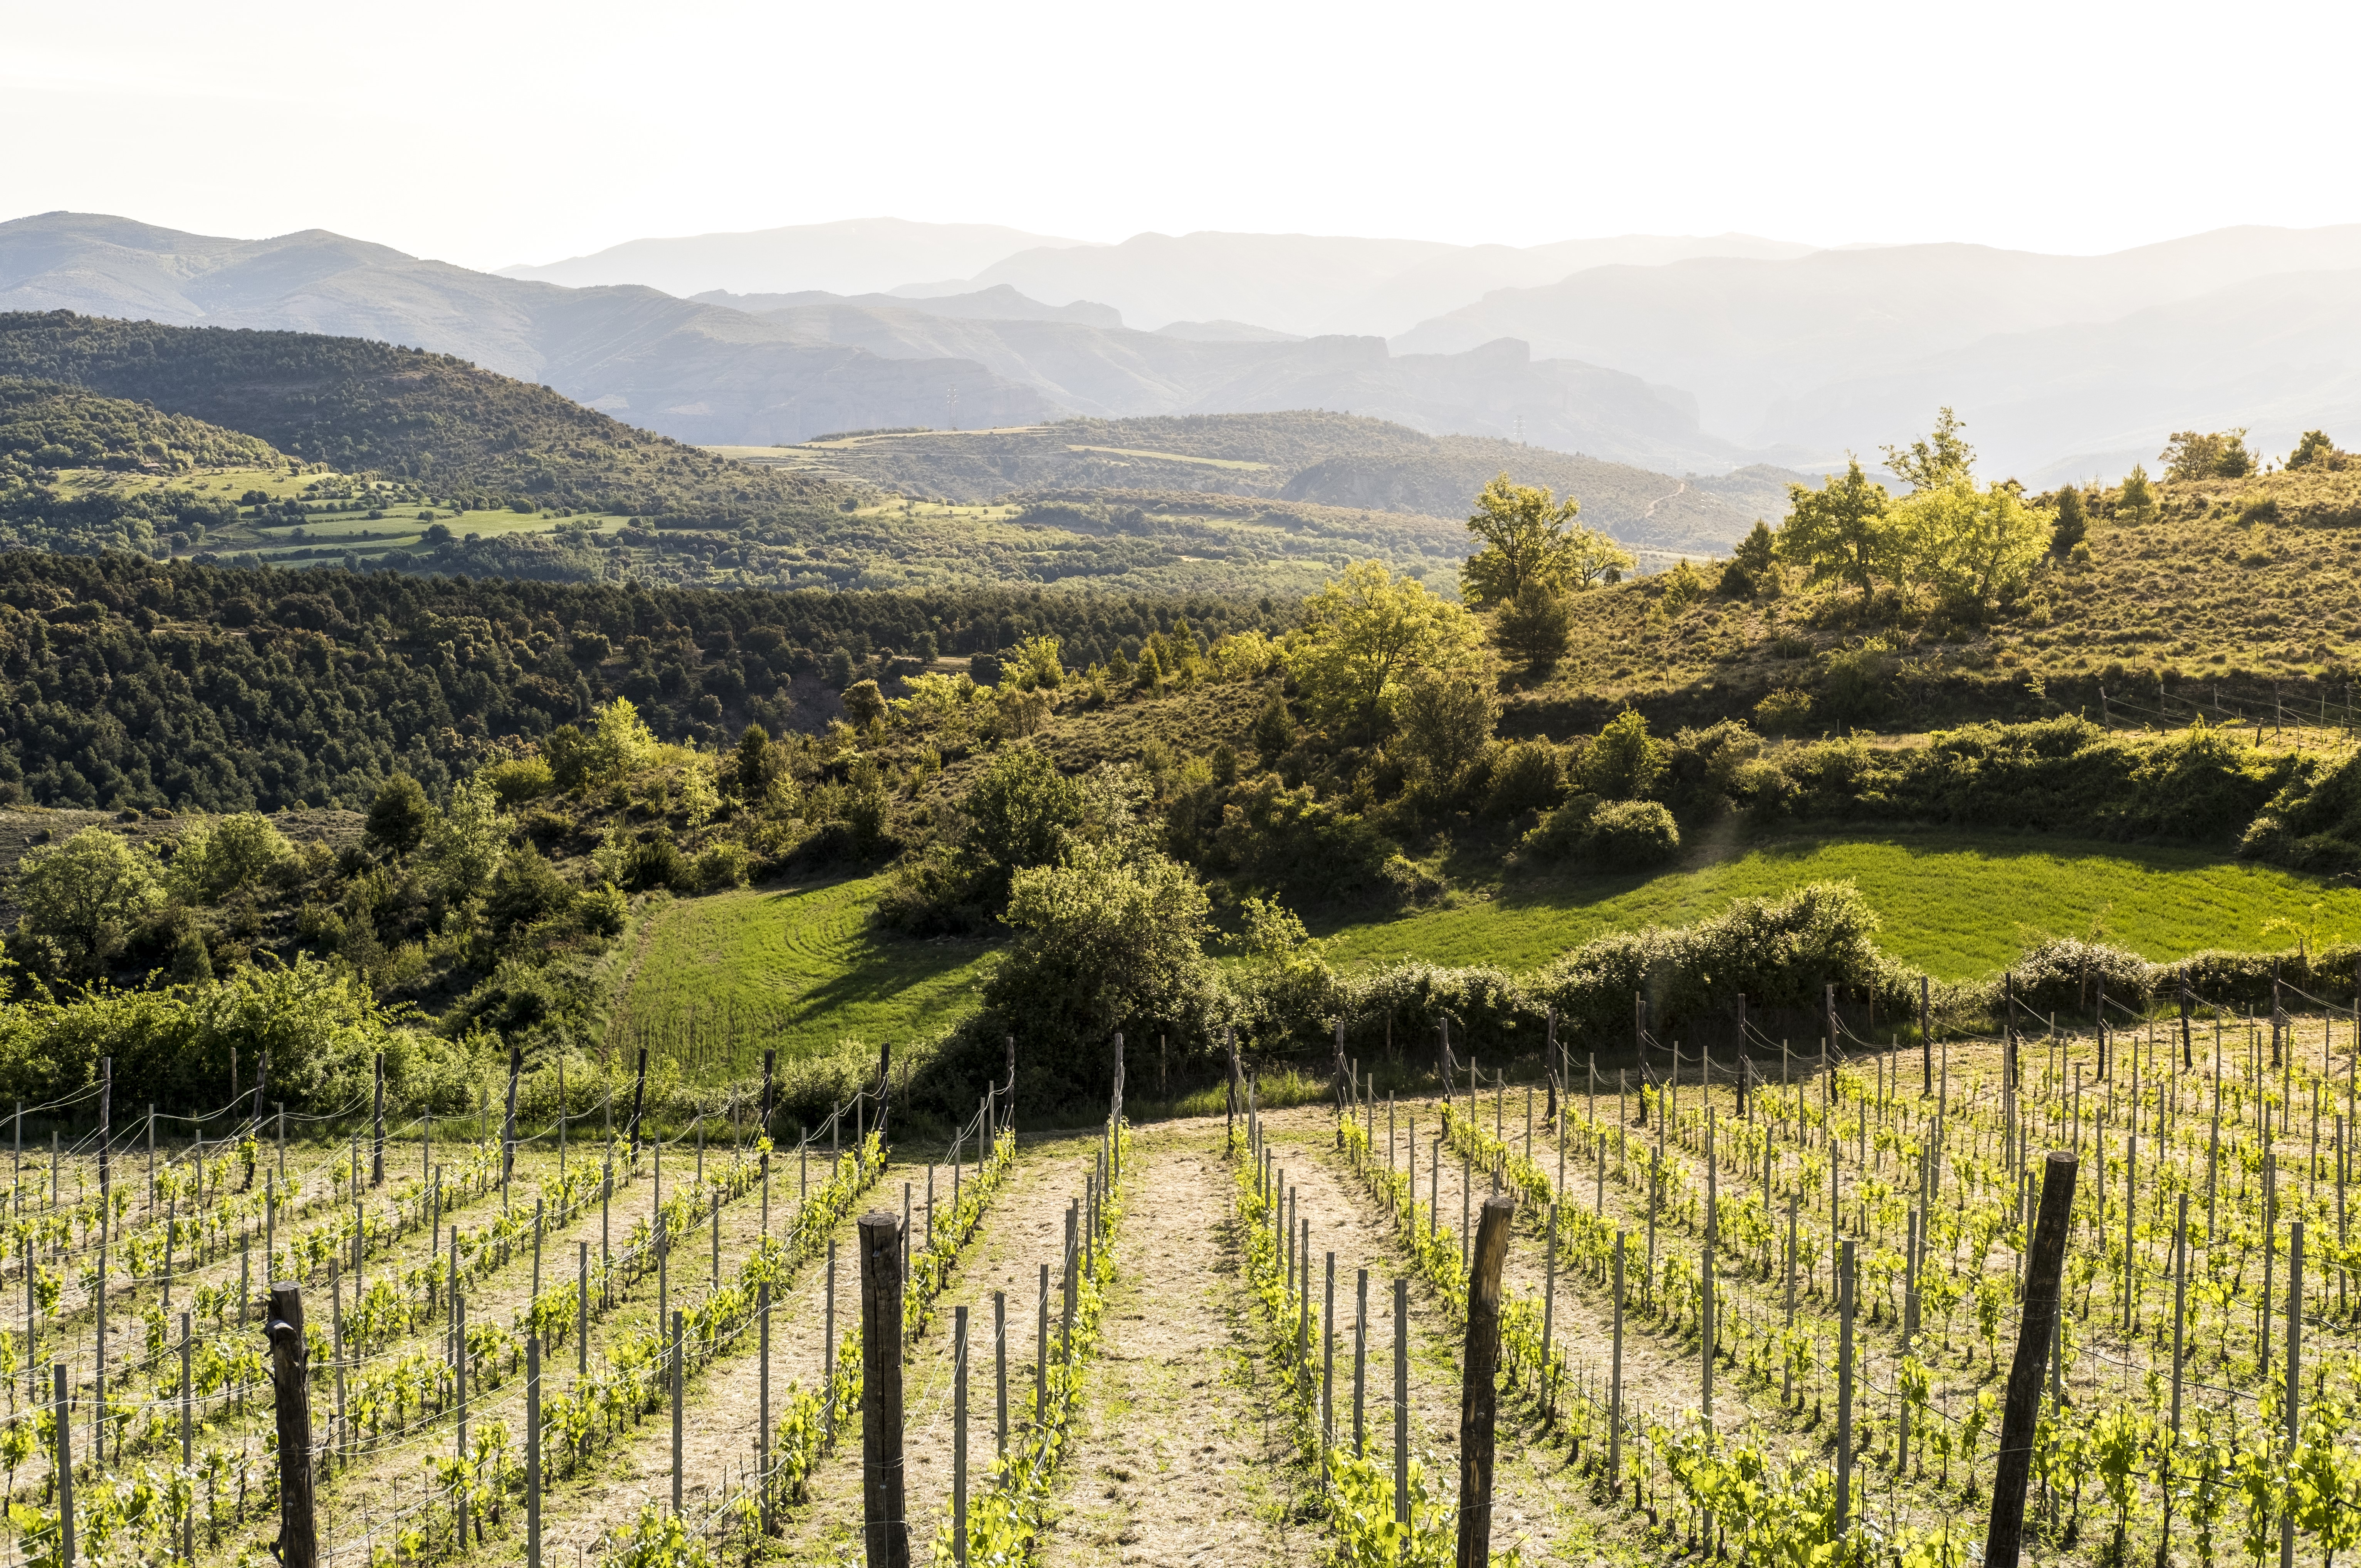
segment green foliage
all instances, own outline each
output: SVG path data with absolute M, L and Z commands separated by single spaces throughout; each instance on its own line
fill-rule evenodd
M 2333 441 L 2323 430 L 2304 432 L 2286 461 L 2285 467 L 2290 470 L 2335 465 L 2343 456 Z
M 1573 611 L 1565 596 L 1545 583 L 1525 584 L 1513 598 L 1501 605 L 1493 620 L 1493 639 L 1503 653 L 1524 663 L 1532 673 L 1547 673 L 1562 660 L 1570 642 L 1573 627 Z
M 2054 533 L 2055 516 L 2047 510 L 2026 507 L 2014 488 L 1998 483 L 1981 491 L 1965 477 L 1955 481 L 1917 490 L 1891 508 L 1887 520 L 1900 536 L 1910 578 L 1952 604 L 1979 609 L 1993 598 L 2020 589 Z
M 1772 691 L 1756 704 L 1752 713 L 1756 722 L 1765 732 L 1775 734 L 1801 733 L 1810 723 L 1813 701 L 1809 692 L 1791 687 Z
M 1214 993 L 1213 969 L 1202 950 L 1211 915 L 1207 894 L 1189 870 L 1159 855 L 1126 860 L 1106 848 L 1074 852 L 1063 864 L 1022 869 L 1015 875 L 1006 918 L 1019 935 L 983 990 L 986 1013 L 1021 1038 L 1019 1095 L 1034 1105 L 1065 1103 L 1103 1091 L 1112 1064 L 1111 1036 L 1119 1028 L 1145 1029 L 1159 1022 L 1202 1037 Z
M 1629 570 L 1633 557 L 1606 535 L 1574 522 L 1580 504 L 1571 496 L 1559 504 L 1548 489 L 1514 485 L 1503 471 L 1479 493 L 1467 530 L 1485 545 L 1461 566 L 1462 594 L 1477 607 L 1513 602 L 1531 586 L 1563 591 L 1592 586 L 1611 570 Z
M 2061 556 L 2068 554 L 2075 545 L 2082 543 L 2088 534 L 2088 512 L 2081 490 L 2077 487 L 2070 485 L 2060 488 L 2056 496 L 2056 522 L 2052 530 L 2049 546 L 2052 553 Z
M 379 789 L 368 812 L 367 829 L 369 837 L 396 854 L 406 854 L 421 844 L 433 819 L 433 806 L 419 781 L 405 773 L 397 773 Z
M 2135 463 L 2120 488 L 2119 508 L 2126 515 L 2137 521 L 2146 521 L 2156 513 L 2157 504 L 2152 486 L 2143 466 Z
M 493 764 L 480 771 L 480 776 L 492 788 L 501 806 L 511 808 L 548 795 L 555 786 L 553 770 L 547 761 L 537 755 L 511 759 Z
M 1609 720 L 1577 760 L 1573 783 L 1576 788 L 1609 800 L 1631 800 L 1647 796 L 1654 788 L 1667 763 L 1665 744 L 1651 736 L 1645 717 L 1628 707 Z
M 1394 714 L 1399 732 L 1395 749 L 1413 765 L 1424 769 L 1437 790 L 1454 791 L 1463 773 L 1476 762 L 1490 740 L 1499 707 L 1492 694 L 1472 678 L 1419 670 L 1405 683 Z
M 2165 463 L 2169 481 L 2189 482 L 2210 478 L 2241 478 L 2251 475 L 2258 466 L 2245 444 L 2246 429 L 2242 427 L 2232 431 L 2209 433 L 2188 431 L 2172 433 L 2158 461 Z
M 1322 799 L 1309 784 L 1289 789 L 1277 775 L 1267 773 L 1224 792 L 1215 792 L 1199 806 L 1199 814 L 1214 823 L 1196 847 L 1206 869 L 1228 875 L 1240 885 L 1278 891 L 1301 905 L 1384 894 L 1394 890 L 1389 867 L 1397 858 L 1393 844 L 1374 824 L 1339 799 Z
M 1975 454 L 1961 433 L 1963 424 L 1949 406 L 1939 409 L 1932 434 L 1905 447 L 1886 446 L 1881 449 L 1890 469 L 1911 487 L 1913 493 L 1948 488 L 1971 481 Z
M 131 925 L 163 902 L 163 889 L 152 857 L 100 827 L 82 828 L 60 845 L 29 851 L 20 865 L 14 891 L 23 933 L 53 942 L 74 974 L 93 973 L 122 948 Z
M 1602 869 L 1621 871 L 1651 868 L 1669 862 L 1678 852 L 1681 839 L 1670 809 L 1658 802 L 1635 800 L 1609 803 L 1600 806 L 1590 820 L 1584 848 Z
M 1315 711 L 1342 727 L 1367 729 L 1391 710 L 1411 674 L 1423 668 L 1456 674 L 1477 667 L 1481 631 L 1466 608 L 1436 597 L 1414 578 L 1396 578 L 1381 565 L 1369 561 L 1347 567 L 1344 576 L 1305 603 L 1301 627 L 1287 640 L 1288 670 Z
M 180 471 L 206 467 L 273 467 L 285 461 L 266 441 L 132 400 L 97 396 L 75 387 L 0 377 L 0 468 L 18 460 L 28 466 Z
M 1265 702 L 1252 728 L 1251 736 L 1264 767 L 1272 768 L 1298 742 L 1298 730 L 1283 696 L 1274 690 Z
M 1850 460 L 1844 476 L 1830 476 L 1817 491 L 1798 484 L 1790 486 L 1791 513 L 1778 533 L 1779 554 L 1801 567 L 1812 583 L 1840 582 L 1859 588 L 1865 603 L 1872 592 L 1875 577 L 1892 575 L 1898 559 L 1900 541 L 1886 519 L 1891 500 L 1883 486 L 1868 479 L 1856 458 Z
M 246 967 L 228 979 L 189 988 L 129 992 L 101 986 L 71 1003 L 37 999 L 0 1003 L 0 1093 L 38 1102 L 72 1092 L 96 1080 L 99 1060 L 112 1057 L 115 1093 L 132 1101 L 180 1106 L 215 1103 L 228 1077 L 233 1049 L 247 1064 L 269 1058 L 271 1098 L 308 1113 L 338 1109 L 358 1101 L 371 1083 L 376 1051 L 386 1051 L 390 1108 L 454 1110 L 473 1104 L 474 1075 L 465 1049 L 409 1027 L 373 1003 L 365 985 L 336 966 L 301 958 L 285 968 Z
M 169 883 L 173 891 L 194 904 L 214 904 L 240 891 L 259 887 L 293 861 L 293 848 L 275 826 L 259 814 L 247 812 L 198 823 L 182 835 L 170 868 Z

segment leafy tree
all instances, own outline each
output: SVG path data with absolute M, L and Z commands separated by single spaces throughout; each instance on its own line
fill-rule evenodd
M 60 845 L 33 849 L 22 861 L 14 890 L 21 911 L 19 931 L 52 941 L 77 973 L 93 973 L 122 948 L 130 926 L 165 900 L 152 857 L 102 827 L 84 828 Z
M 1063 852 L 1071 833 L 1083 823 L 1086 815 L 1082 786 L 1060 772 L 1048 753 L 1032 745 L 1015 745 L 997 751 L 961 801 L 965 824 L 960 855 L 974 879 L 976 898 L 995 913 L 1006 899 L 1013 874 L 1020 869 L 1050 864 Z
M 2088 530 L 2088 512 L 2081 488 L 2072 485 L 2060 487 L 2057 494 L 2057 521 L 2052 532 L 2049 548 L 2055 554 L 2065 555 L 2086 538 Z
M 782 759 L 773 757 L 774 748 L 765 729 L 760 724 L 748 724 L 733 752 L 732 771 L 737 792 L 741 799 L 750 802 L 761 801 Z
M 2125 477 L 2121 489 L 2120 510 L 2136 520 L 2144 521 L 2153 516 L 2157 507 L 2153 488 L 2143 466 L 2136 464 Z
M 1107 847 L 1080 850 L 1064 863 L 1024 869 L 1015 875 L 1005 918 L 1020 933 L 984 988 L 985 1005 L 1018 1033 L 1034 1094 L 1053 1099 L 1104 1091 L 1113 1031 L 1155 1019 L 1195 1021 L 1207 1008 L 1213 975 L 1202 946 L 1210 927 L 1210 900 L 1193 873 L 1160 854 L 1132 860 Z
M 1911 576 L 1956 604 L 1978 606 L 2020 585 L 2044 550 L 2057 518 L 2048 510 L 2027 508 L 2013 488 L 2000 483 L 1980 491 L 1971 480 L 1962 477 L 1939 487 L 1916 491 L 1893 506 L 1888 521 L 1901 534 Z
M 418 780 L 404 773 L 395 774 L 379 788 L 367 817 L 365 831 L 369 838 L 396 854 L 405 854 L 415 849 L 423 839 L 432 820 L 433 807 Z
M 1637 799 L 1646 796 L 1654 787 L 1667 765 L 1665 743 L 1651 737 L 1644 716 L 1628 707 L 1609 720 L 1576 764 L 1576 780 L 1581 790 L 1610 801 Z
M 1268 768 L 1276 766 L 1279 759 L 1297 744 L 1300 734 L 1282 695 L 1275 691 L 1270 694 L 1257 717 L 1249 735 L 1263 766 Z
M 1893 576 L 1900 560 L 1902 539 L 1889 519 L 1890 498 L 1883 487 L 1867 478 L 1857 458 L 1852 458 L 1844 476 L 1830 476 L 1817 491 L 1799 484 L 1789 485 L 1791 510 L 1778 535 L 1779 554 L 1804 568 L 1812 582 L 1837 581 L 1858 586 L 1866 603 L 1878 576 Z
M 570 907 L 576 895 L 574 888 L 536 847 L 530 844 L 505 858 L 492 881 L 486 911 L 495 931 L 502 934 L 564 912 Z
M 1480 492 L 1466 528 L 1486 543 L 1461 569 L 1463 595 L 1477 607 L 1513 600 L 1529 582 L 1563 588 L 1590 586 L 1611 569 L 1629 569 L 1633 559 L 1608 536 L 1574 522 L 1580 505 L 1574 497 L 1557 503 L 1549 489 L 1514 485 L 1504 472 Z
M 435 815 L 423 845 L 424 859 L 443 895 L 455 905 L 473 896 L 489 884 L 502 861 L 511 821 L 500 810 L 497 791 L 479 775 L 456 784 L 445 807 Z
M 1060 661 L 1061 641 L 1055 636 L 1037 635 L 1023 639 L 1010 652 L 1003 668 L 1015 671 L 1016 683 L 1024 689 L 1042 688 L 1054 691 L 1061 685 L 1065 674 Z
M 2321 430 L 2304 432 L 2284 465 L 2290 471 L 2310 466 L 2329 465 L 2340 455 L 2333 441 Z
M 2169 481 L 2186 482 L 2215 477 L 2238 478 L 2251 474 L 2257 466 L 2245 443 L 2246 428 L 2224 432 L 2204 433 L 2188 431 L 2172 433 L 2159 460 L 2165 464 Z
M 201 822 L 183 836 L 170 865 L 168 880 L 173 891 L 198 904 L 215 904 L 239 891 L 257 886 L 294 858 L 293 847 L 269 819 L 257 813 L 240 813 L 211 822 Z
M 1396 578 L 1380 562 L 1363 562 L 1346 568 L 1345 575 L 1305 602 L 1302 625 L 1287 639 L 1287 667 L 1314 711 L 1337 723 L 1372 729 L 1391 708 L 1408 674 L 1422 667 L 1462 674 L 1477 669 L 1480 659 L 1481 630 L 1466 608 L 1437 597 L 1413 577 Z
M 874 679 L 863 679 L 849 686 L 841 695 L 846 718 L 856 729 L 866 731 L 884 718 L 888 710 L 886 701 Z
M 1396 712 L 1400 749 L 1410 758 L 1426 766 L 1439 784 L 1448 790 L 1490 741 L 1499 707 L 1488 693 L 1474 679 L 1421 670 L 1406 681 Z
M 1544 583 L 1532 582 L 1520 590 L 1514 598 L 1501 605 L 1494 618 L 1492 637 L 1502 652 L 1536 673 L 1550 670 L 1563 658 L 1570 642 L 1573 625 L 1572 609 L 1565 595 Z
M 1940 409 L 1932 434 L 1905 447 L 1885 446 L 1881 449 L 1891 470 L 1911 487 L 1914 492 L 1946 488 L 1971 477 L 1975 454 L 1960 433 L 1964 427 L 1949 406 Z
M 658 741 L 629 699 L 620 696 L 593 711 L 594 725 L 586 748 L 586 780 L 595 786 L 615 782 L 646 765 L 654 754 Z
M 1775 565 L 1776 539 L 1768 524 L 1758 518 L 1752 529 L 1733 552 L 1732 559 L 1725 565 L 1719 587 L 1719 592 L 1731 597 L 1751 597 L 1768 577 Z

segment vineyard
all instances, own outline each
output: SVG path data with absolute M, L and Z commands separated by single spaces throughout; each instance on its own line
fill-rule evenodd
M 363 1105 L 322 1120 L 279 1115 L 255 1090 L 202 1121 L 114 1116 L 101 1091 L 13 1116 L 0 1336 L 0 1443 L 14 1562 L 249 1564 L 271 1552 L 280 1510 L 271 1288 L 302 1287 L 302 1332 L 277 1344 L 308 1394 L 321 1560 L 375 1568 L 489 1562 L 707 1565 L 857 1560 L 885 1519 L 938 1565 L 1108 1562 L 1436 1563 L 1464 1560 L 1463 1473 L 1481 1470 L 1492 1561 L 1640 1563 L 1676 1556 L 1945 1568 L 1981 1558 L 2043 1181 L 2072 1180 L 2059 1328 L 2045 1347 L 2026 1537 L 2037 1561 L 2321 1563 L 2361 1543 L 2361 1260 L 2347 1219 L 2359 1023 L 2350 1010 L 2132 1014 L 2102 999 L 2079 1027 L 2022 1014 L 2000 1035 L 1857 1036 L 1831 1006 L 1825 1038 L 1699 1051 L 1645 1029 L 1605 1057 L 1556 1039 L 1512 1079 L 1438 1042 L 1429 1071 L 1345 1062 L 1327 1102 L 1277 1110 L 1242 1076 L 1235 1113 L 1132 1126 L 1116 1091 L 1101 1127 L 1019 1135 L 1009 1080 L 980 1084 L 964 1124 L 918 1139 L 884 1074 L 793 1142 L 766 1138 L 759 1082 L 722 1113 L 657 1131 L 606 1090 L 530 1128 L 489 1092 L 476 1115 L 379 1126 Z M 1497 1325 L 1497 1420 L 1463 1453 L 1463 1358 L 1475 1324 Z M 1511 1230 L 1495 1298 L 1470 1269 L 1488 1199 Z M 863 1454 L 890 1408 L 901 1486 L 887 1517 Z

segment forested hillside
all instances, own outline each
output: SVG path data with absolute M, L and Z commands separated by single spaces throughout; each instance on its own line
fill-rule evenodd
M 175 327 L 60 313 L 0 314 L 0 375 L 71 384 L 258 436 L 291 455 L 347 472 L 374 470 L 415 482 L 463 510 L 522 504 L 752 521 L 812 518 L 852 499 L 850 490 L 806 477 L 757 471 L 627 425 L 542 387 L 482 370 L 453 357 L 363 339 L 295 333 Z

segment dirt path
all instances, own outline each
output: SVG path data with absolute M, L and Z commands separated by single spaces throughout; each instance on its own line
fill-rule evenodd
M 1039 1264 L 1049 1263 L 1054 1281 L 1062 1250 L 1065 1207 L 1080 1195 L 1094 1146 L 1091 1140 L 1061 1139 L 1021 1148 L 1017 1160 L 939 1299 L 934 1320 L 921 1339 L 906 1349 L 904 1371 L 906 1510 L 915 1559 L 929 1554 L 935 1533 L 948 1515 L 951 1447 L 950 1425 L 954 1308 L 969 1305 L 975 1358 L 971 1376 L 970 1459 L 979 1475 L 994 1449 L 994 1419 L 990 1337 L 993 1290 L 1006 1291 L 1009 1325 L 1009 1376 L 1012 1429 L 1029 1413 L 1033 1385 L 1033 1348 Z M 858 1442 L 841 1444 L 813 1475 L 807 1500 L 785 1522 L 781 1550 L 796 1562 L 832 1562 L 860 1555 L 861 1465 Z M 938 1195 L 948 1204 L 948 1186 L 939 1178 Z
M 1257 1563 L 1312 1563 L 1322 1556 L 1319 1533 L 1298 1517 L 1289 1432 L 1274 1417 L 1281 1398 L 1252 1349 L 1256 1337 L 1236 1251 L 1228 1233 L 1230 1178 L 1218 1142 L 1192 1131 L 1140 1139 L 1134 1155 L 1142 1200 L 1130 1205 L 1117 1245 L 1122 1269 L 1108 1306 L 1101 1354 L 1083 1383 L 1083 1414 L 1043 1560 L 1051 1568 L 1115 1563 L 1214 1568 Z

